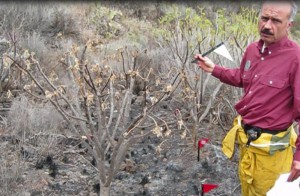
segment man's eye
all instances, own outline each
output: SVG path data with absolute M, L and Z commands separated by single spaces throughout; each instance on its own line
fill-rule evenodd
M 279 20 L 274 19 L 276 20 L 274 20 L 273 18 L 272 22 L 276 24 L 277 24 L 282 22 Z

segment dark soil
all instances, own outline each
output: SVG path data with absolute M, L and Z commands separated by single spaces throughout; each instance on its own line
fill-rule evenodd
M 221 138 L 212 138 L 208 133 L 207 136 L 211 140 L 200 150 L 200 162 L 197 161 L 197 150 L 189 138 L 181 139 L 179 134 L 173 134 L 167 138 L 159 138 L 152 136 L 144 139 L 137 144 L 133 146 L 127 154 L 124 162 L 116 176 L 112 184 L 111 191 L 111 196 L 128 195 L 199 195 L 201 191 L 201 183 L 210 183 L 217 184 L 219 187 L 206 194 L 207 196 L 218 195 L 229 196 L 240 195 L 239 184 L 237 177 L 237 162 L 235 158 L 231 161 L 225 158 L 220 149 L 220 144 Z M 7 132 L 3 131 L 0 134 L 0 148 L 1 176 L 0 195 L 24 195 L 28 196 L 49 195 L 98 195 L 100 187 L 97 178 L 97 173 L 93 165 L 93 160 L 82 145 L 80 140 L 76 138 L 57 137 L 57 144 L 50 152 L 56 152 L 45 156 L 38 153 L 32 144 L 21 143 Z M 211 130 L 210 135 L 218 135 Z M 157 151 L 160 146 L 161 152 Z

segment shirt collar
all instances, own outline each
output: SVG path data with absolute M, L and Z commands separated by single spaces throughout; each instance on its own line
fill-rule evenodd
M 268 49 L 268 51 L 273 51 L 278 49 L 285 45 L 288 41 L 288 39 L 289 41 L 288 36 L 283 37 L 282 39 L 277 42 L 271 44 L 265 48 L 265 50 Z M 261 51 L 264 43 L 263 40 L 260 39 L 257 44 L 257 49 L 258 47 L 259 51 Z

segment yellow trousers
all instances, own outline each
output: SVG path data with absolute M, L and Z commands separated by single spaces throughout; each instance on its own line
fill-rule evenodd
M 232 129 L 226 135 L 222 143 L 223 144 L 222 149 L 225 155 L 230 159 L 234 153 L 235 142 L 237 141 L 240 150 L 239 169 L 239 177 L 241 182 L 242 194 L 244 196 L 265 196 L 267 192 L 271 189 L 279 175 L 290 171 L 293 158 L 293 147 L 295 147 L 295 143 L 297 136 L 292 126 L 287 131 L 279 133 L 275 135 L 263 133 L 261 135 L 257 140 L 251 142 L 249 147 L 245 147 L 248 139 L 241 125 L 241 118 L 239 115 L 234 121 Z

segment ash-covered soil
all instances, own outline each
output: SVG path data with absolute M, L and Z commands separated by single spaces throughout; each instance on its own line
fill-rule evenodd
M 205 195 L 210 196 L 240 196 L 240 188 L 237 175 L 237 162 L 236 158 L 231 161 L 225 158 L 221 151 L 220 143 L 222 138 L 223 133 L 217 134 L 218 129 L 213 130 L 211 129 L 204 135 L 211 140 L 200 150 L 200 162 L 197 161 L 197 150 L 190 138 L 182 139 L 179 134 L 173 134 L 166 138 L 159 138 L 152 136 L 145 138 L 130 148 L 123 163 L 112 184 L 111 191 L 111 196 L 128 195 L 182 195 L 186 196 L 199 195 L 201 190 L 201 183 L 212 183 L 219 186 Z M 55 195 L 80 195 L 84 196 L 89 195 L 98 195 L 99 191 L 99 184 L 97 178 L 97 174 L 92 157 L 86 151 L 79 138 L 71 137 L 65 137 L 61 135 L 38 135 L 35 140 L 22 143 L 8 132 L 3 129 L 0 133 L 0 160 L 1 166 L 0 170 L 1 176 L 0 195 L 18 195 L 22 196 Z M 33 144 L 39 141 L 47 141 L 51 149 L 44 148 L 44 153 Z M 49 141 L 53 141 L 54 145 L 50 145 Z

